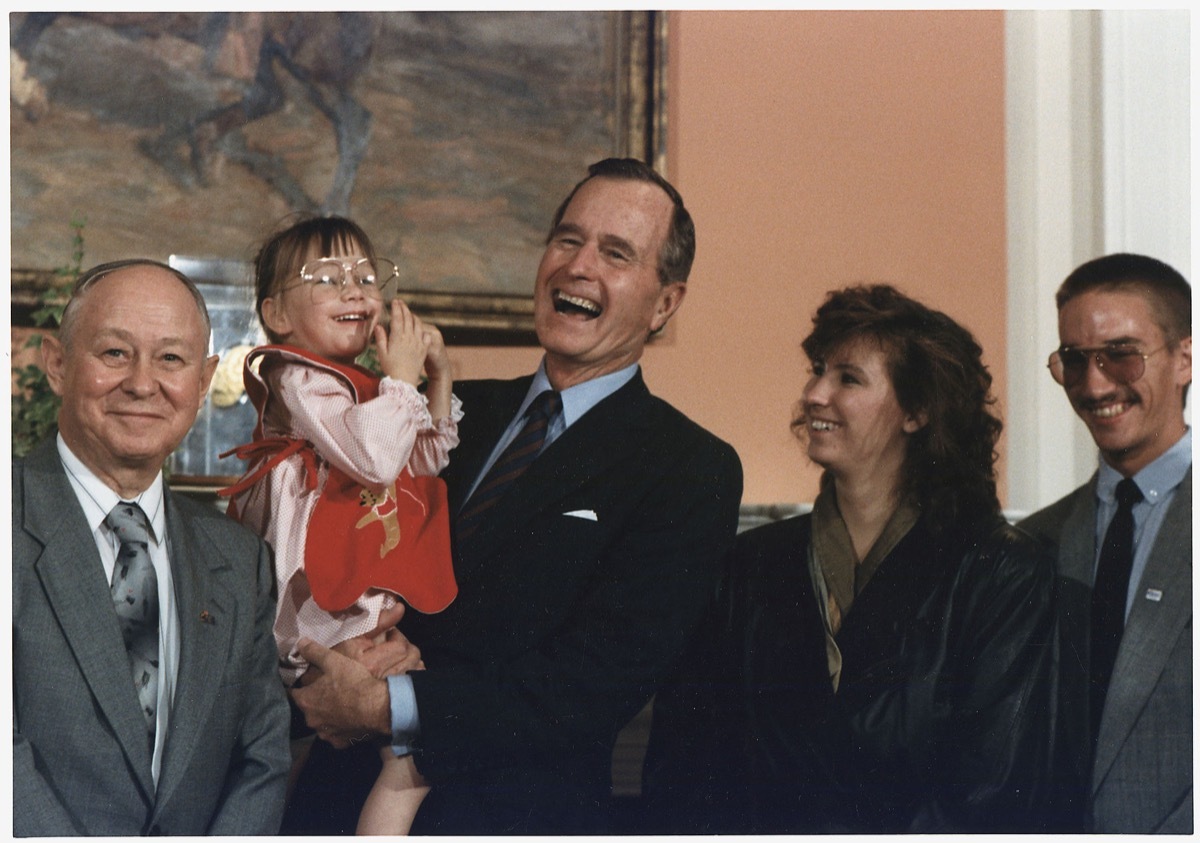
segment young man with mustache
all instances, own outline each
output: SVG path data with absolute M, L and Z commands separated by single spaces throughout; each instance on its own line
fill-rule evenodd
M 1061 718 L 1059 755 L 1066 830 L 1108 833 L 1192 832 L 1191 435 L 1183 414 L 1191 375 L 1191 300 L 1189 283 L 1169 265 L 1142 255 L 1113 254 L 1085 263 L 1068 276 L 1057 293 L 1061 347 L 1050 356 L 1049 368 L 1100 449 L 1100 467 L 1088 483 L 1021 524 L 1058 547 Z

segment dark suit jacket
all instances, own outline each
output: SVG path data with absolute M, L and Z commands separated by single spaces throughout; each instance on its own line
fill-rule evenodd
M 1130 833 L 1191 833 L 1193 826 L 1192 756 L 1192 497 L 1190 468 L 1159 531 L 1126 625 L 1104 709 L 1094 760 L 1090 756 L 1090 723 L 1087 682 L 1089 661 L 1090 599 L 1095 558 L 1096 478 L 1023 522 L 1025 528 L 1057 548 L 1062 697 L 1060 730 L 1067 753 L 1061 765 L 1063 779 L 1078 792 L 1067 794 L 1077 807 L 1079 830 Z M 1144 596 L 1153 588 L 1158 600 Z
M 421 731 L 414 759 L 433 787 L 417 818 L 414 833 L 601 832 L 610 789 L 612 752 L 617 732 L 645 705 L 701 616 L 719 574 L 719 561 L 734 540 L 742 481 L 740 462 L 731 448 L 649 393 L 639 373 L 631 382 L 601 402 L 549 446 L 497 504 L 477 532 L 454 548 L 459 598 L 435 616 L 409 612 L 400 627 L 422 650 L 428 670 L 413 674 Z M 486 381 L 455 384 L 466 412 L 460 426 L 461 442 L 445 473 L 453 513 L 527 391 L 530 377 L 508 382 Z
M 158 788 L 154 787 L 143 719 L 130 678 L 126 652 L 95 543 L 51 439 L 13 466 L 13 570 L 14 832 L 22 836 L 176 834 L 268 834 L 278 830 L 289 763 L 287 703 L 275 668 L 273 580 L 267 549 L 257 538 L 216 510 L 166 492 L 167 531 L 180 628 L 180 660 L 175 695 Z

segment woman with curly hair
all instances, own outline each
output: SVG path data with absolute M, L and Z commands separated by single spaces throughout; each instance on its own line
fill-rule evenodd
M 802 344 L 812 366 L 792 427 L 824 472 L 813 512 L 742 533 L 711 616 L 672 682 L 657 695 L 644 785 L 654 831 L 704 833 L 1046 831 L 1053 719 L 1052 648 L 1053 563 L 1031 538 L 1002 519 L 993 468 L 1002 422 L 992 413 L 991 380 L 974 337 L 956 322 L 883 284 L 834 291 L 816 313 L 813 330 Z

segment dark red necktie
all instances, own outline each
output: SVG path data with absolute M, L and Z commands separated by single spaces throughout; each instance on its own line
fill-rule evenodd
M 514 481 L 523 474 L 542 449 L 550 420 L 561 410 L 562 402 L 558 392 L 547 390 L 537 395 L 526 411 L 524 425 L 517 435 L 501 454 L 464 505 L 455 523 L 456 534 L 461 539 L 467 537 L 477 529 L 485 513 L 491 509 Z

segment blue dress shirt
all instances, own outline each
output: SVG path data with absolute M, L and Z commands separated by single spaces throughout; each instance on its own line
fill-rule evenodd
M 1133 506 L 1134 528 L 1134 554 L 1125 609 L 1126 620 L 1141 589 L 1141 580 L 1158 533 L 1177 490 L 1192 463 L 1191 432 L 1189 427 L 1183 437 L 1163 454 L 1132 477 L 1145 498 Z M 1123 476 L 1101 459 L 1097 482 L 1096 553 L 1093 570 L 1093 578 L 1106 531 L 1117 509 L 1114 489 Z M 1147 594 L 1147 599 L 1155 599 L 1152 595 Z

